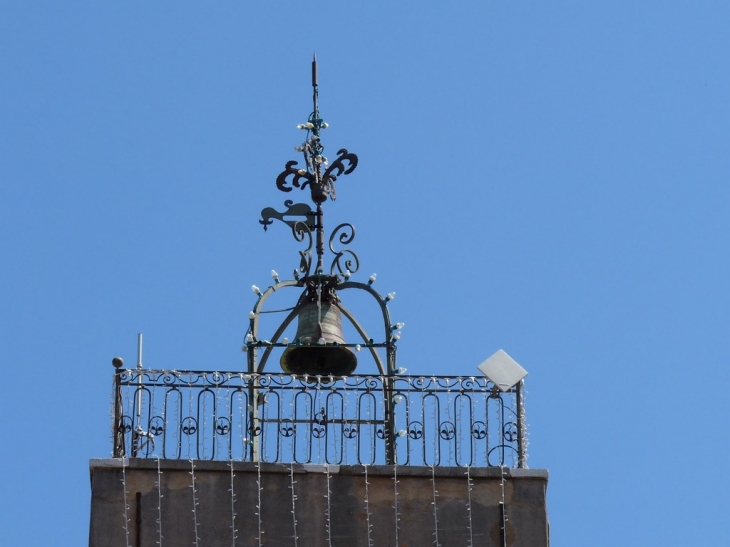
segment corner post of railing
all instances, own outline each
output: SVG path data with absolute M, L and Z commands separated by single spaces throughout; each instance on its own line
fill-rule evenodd
M 119 367 L 115 367 L 114 386 L 114 407 L 113 430 L 113 458 L 122 458 L 125 456 L 124 435 L 122 420 L 122 407 L 121 384 L 121 376 L 122 372 Z
M 384 379 L 384 392 L 385 398 L 384 402 L 385 412 L 385 439 L 386 465 L 393 465 L 397 464 L 395 447 L 396 439 L 394 404 L 393 400 L 394 392 L 394 376 L 397 372 L 396 363 L 396 347 L 394 343 L 389 343 L 386 348 L 387 356 L 387 375 Z
M 517 420 L 517 434 L 518 468 L 527 468 L 527 453 L 526 430 L 525 432 L 526 425 L 524 403 L 524 380 L 520 380 L 516 385 Z

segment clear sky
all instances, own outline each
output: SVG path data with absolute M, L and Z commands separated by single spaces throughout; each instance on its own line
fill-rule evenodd
M 120 355 L 133 365 L 137 332 L 144 332 L 146 367 L 239 370 L 245 366 L 240 347 L 254 297 L 250 285 L 267 286 L 272 267 L 284 275 L 298 265 L 297 245 L 281 224 L 265 233 L 258 223 L 260 210 L 289 198 L 276 190 L 275 179 L 303 137 L 295 128 L 311 109 L 309 62 L 315 50 L 319 60 L 322 116 L 331 124 L 323 140 L 330 155 L 343 146 L 359 155 L 361 165 L 338 185 L 338 201 L 326 206 L 330 219 L 354 223 L 362 279 L 376 271 L 381 292 L 397 291 L 392 318 L 405 322 L 398 362 L 413 374 L 474 374 L 480 362 L 501 347 L 530 372 L 526 380 L 531 467 L 550 469 L 548 496 L 553 546 L 560 547 L 728 545 L 728 358 L 730 176 L 730 5 L 726 0 L 377 2 L 218 1 L 214 2 L 64 2 L 3 2 L 0 6 L 0 351 L 4 381 L 0 382 L 1 477 L 5 499 L 0 517 L 5 545 L 83 545 L 87 540 L 90 497 L 88 459 L 110 456 L 111 357 Z

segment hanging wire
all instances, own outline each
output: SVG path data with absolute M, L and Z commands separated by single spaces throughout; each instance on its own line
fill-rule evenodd
M 262 528 L 262 520 L 261 513 L 262 501 L 261 494 L 262 490 L 261 481 L 261 471 L 260 467 L 261 463 L 259 458 L 256 462 L 257 476 L 257 496 L 256 513 L 258 521 L 258 533 L 257 537 L 258 547 L 262 547 L 262 536 L 264 532 Z
M 434 546 L 439 547 L 438 528 L 437 502 L 438 492 L 436 487 L 435 472 L 435 466 L 431 464 L 432 493 L 433 499 L 432 504 L 433 508 L 434 524 Z
M 197 493 L 195 483 L 195 467 L 194 460 L 190 458 L 191 469 L 190 473 L 191 477 L 191 483 L 190 488 L 192 489 L 193 507 L 192 511 L 194 518 L 194 530 L 195 538 L 194 543 L 196 547 L 199 547 L 198 519 L 197 511 L 197 507 L 199 504 L 197 497 Z
M 294 466 L 293 461 L 290 465 L 290 483 L 292 506 L 292 510 L 293 532 L 294 546 L 297 547 L 298 543 L 297 523 L 296 512 L 296 506 L 295 504 L 297 497 L 295 493 L 295 486 L 296 482 L 294 479 Z
M 447 465 L 455 465 L 455 446 L 457 438 L 456 431 L 456 419 L 454 416 L 454 421 L 451 420 L 451 405 L 452 401 L 451 396 L 451 390 L 449 386 L 446 393 L 446 415 L 447 425 L 446 438 L 448 449 L 448 461 Z M 453 443 L 452 439 L 448 439 L 448 427 L 453 426 L 454 429 L 453 434 Z
M 229 427 L 228 432 L 230 436 L 228 444 L 229 450 L 230 483 L 231 503 L 231 523 L 232 547 L 235 547 L 237 537 L 235 504 L 236 500 L 236 496 L 234 486 L 235 475 L 233 465 L 232 441 L 233 431 L 233 403 L 232 398 L 235 391 L 231 391 L 232 379 L 232 374 L 227 375 L 227 385 L 229 386 L 226 390 L 224 410 L 229 421 Z
M 365 490 L 365 499 L 366 517 L 367 533 L 368 547 L 373 547 L 372 532 L 371 516 L 369 502 L 369 484 L 370 486 L 368 475 L 368 466 L 366 463 L 364 466 Z
M 515 401 L 515 405 L 519 414 L 519 422 L 521 426 L 521 430 L 517 434 L 521 436 L 522 442 L 522 450 L 524 455 L 524 459 L 522 467 L 526 469 L 530 467 L 527 462 L 528 459 L 529 435 L 529 427 L 526 419 L 525 402 L 527 391 L 525 388 L 524 380 L 521 380 L 519 384 L 521 399 L 521 403 L 519 404 Z M 515 390 L 514 396 L 515 400 L 517 397 L 516 392 Z M 519 467 L 521 462 L 518 461 L 517 467 Z
M 235 475 L 233 465 L 233 461 L 232 458 L 229 462 L 230 472 L 230 488 L 229 490 L 231 494 L 231 523 L 232 543 L 232 547 L 235 547 L 236 543 L 237 535 L 237 530 L 235 526 L 236 514 L 235 509 L 235 505 L 236 497 L 234 489 L 234 481 Z
M 244 377 L 243 373 L 239 373 L 239 378 L 241 381 L 241 385 L 234 393 L 238 400 L 238 414 L 239 432 L 238 436 L 241 440 L 241 455 L 240 460 L 245 460 L 247 452 L 247 435 L 245 426 L 246 422 L 243 405 L 243 399 L 244 401 L 243 393 Z M 231 435 L 233 435 L 233 422 L 231 425 Z M 231 446 L 233 449 L 233 436 L 231 439 Z M 233 399 L 231 402 L 231 406 L 233 406 Z
M 156 484 L 158 496 L 158 507 L 157 505 L 158 515 L 156 521 L 158 528 L 158 539 L 157 544 L 162 546 L 162 541 L 163 537 L 162 532 L 162 514 L 161 505 L 163 496 L 161 490 L 161 476 L 162 474 L 160 466 L 160 458 L 158 454 L 157 458 L 157 479 Z
M 469 524 L 468 528 L 469 530 L 469 547 L 474 547 L 473 534 L 472 507 L 471 495 L 472 491 L 473 485 L 470 473 L 470 466 L 466 467 L 467 484 L 468 488 L 467 495 L 468 493 L 467 502 L 467 509 Z
M 501 488 L 501 499 L 500 503 L 501 517 L 501 533 L 502 547 L 507 547 L 507 529 L 506 525 L 508 520 L 506 511 L 505 488 L 505 473 L 503 464 L 500 464 Z
M 193 399 L 192 401 L 193 393 L 193 385 L 190 376 L 188 376 L 188 403 L 189 410 L 187 420 L 189 419 L 187 433 L 185 430 L 183 425 L 185 420 L 181 421 L 182 432 L 187 435 L 188 445 L 188 449 L 187 454 L 188 458 L 193 458 L 191 442 L 192 444 L 192 436 L 196 433 L 197 427 L 193 426 Z
M 200 459 L 207 459 L 206 454 L 206 450 L 208 446 L 206 434 L 208 423 L 207 400 L 208 393 L 207 388 L 201 391 L 198 396 L 198 411 L 200 411 L 201 398 L 202 400 L 202 420 L 199 420 L 199 433 L 197 441 L 197 450 L 200 450 L 202 444 L 202 454 L 200 454 Z M 212 411 L 215 412 L 215 407 Z M 215 420 L 214 416 L 213 420 Z
M 325 463 L 326 475 L 326 486 L 327 490 L 326 499 L 326 520 L 327 542 L 328 547 L 332 547 L 332 541 L 331 518 L 331 499 L 330 476 L 329 463 Z
M 398 489 L 397 468 L 397 464 L 393 465 L 393 469 L 394 477 L 393 475 L 394 489 L 394 503 L 393 507 L 395 511 L 395 544 L 396 546 L 400 545 L 399 538 L 399 527 L 400 517 L 398 507 Z
M 295 306 L 291 306 L 293 307 L 283 309 L 273 310 L 260 310 L 256 313 L 261 314 L 267 314 L 280 313 L 289 311 L 293 310 L 297 307 Z
M 350 396 L 347 391 L 348 383 L 348 379 L 346 376 L 343 380 L 342 391 L 343 389 L 343 395 L 342 438 L 342 444 L 341 448 L 342 464 L 347 465 L 349 462 L 348 456 L 349 444 L 347 441 L 357 437 L 352 437 L 352 427 L 349 423 L 348 408 L 348 399 Z
M 122 466 L 122 477 L 121 481 L 123 486 L 123 493 L 124 509 L 123 513 L 124 519 L 124 527 L 126 540 L 125 544 L 127 547 L 131 547 L 130 542 L 130 535 L 129 526 L 130 520 L 128 515 L 129 513 L 129 506 L 127 494 L 126 473 L 126 467 L 127 465 L 126 458 L 120 458 Z

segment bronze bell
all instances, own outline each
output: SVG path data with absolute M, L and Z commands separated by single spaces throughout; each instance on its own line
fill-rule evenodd
M 296 338 L 301 345 L 288 347 L 283 353 L 280 360 L 281 366 L 285 373 L 298 375 L 345 376 L 350 374 L 355 370 L 357 363 L 356 355 L 348 348 L 331 344 L 345 344 L 342 332 L 341 312 L 338 306 L 322 302 L 321 307 L 321 313 L 316 302 L 310 302 L 304 306 L 299 314 Z

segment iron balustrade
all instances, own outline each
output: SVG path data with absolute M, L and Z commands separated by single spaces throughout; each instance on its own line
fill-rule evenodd
M 114 457 L 256 461 L 311 464 L 390 464 L 424 466 L 526 466 L 525 441 L 521 382 L 507 392 L 501 392 L 485 377 L 425 376 L 364 376 L 326 377 L 165 370 L 116 369 L 113 415 Z

